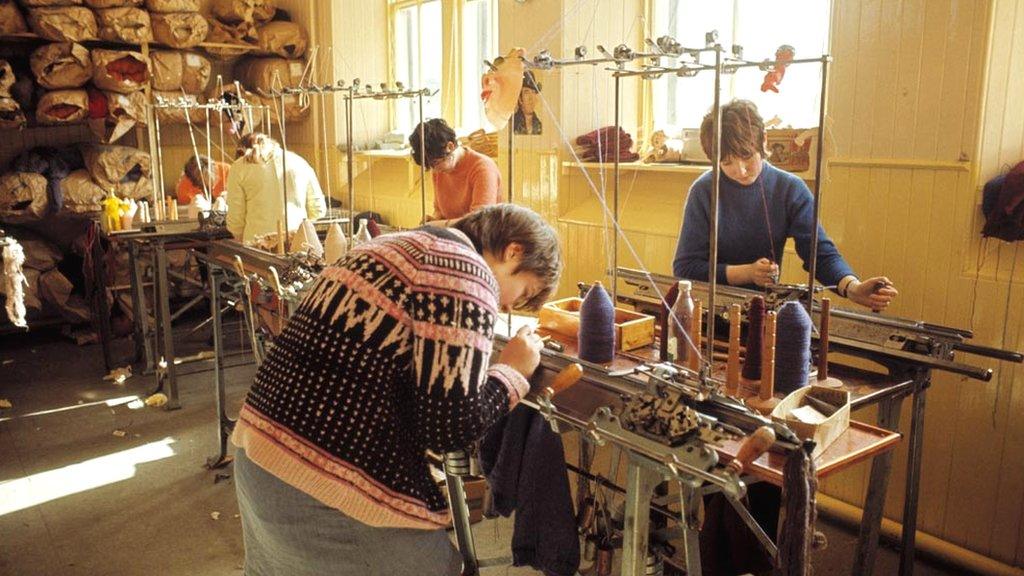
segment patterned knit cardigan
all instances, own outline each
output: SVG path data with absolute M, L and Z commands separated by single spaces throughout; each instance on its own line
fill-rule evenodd
M 518 402 L 530 387 L 524 377 L 507 365 L 489 365 L 497 307 L 497 282 L 486 263 L 464 238 L 447 229 L 427 228 L 385 236 L 352 250 L 347 257 L 323 271 L 260 367 L 242 409 L 232 439 L 250 459 L 280 479 L 349 516 L 371 526 L 435 529 L 449 524 L 447 501 L 430 476 L 424 450 L 442 452 L 466 447 Z

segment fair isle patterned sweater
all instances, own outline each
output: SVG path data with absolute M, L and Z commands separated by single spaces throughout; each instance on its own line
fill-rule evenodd
M 371 526 L 434 529 L 446 526 L 450 519 L 446 499 L 429 475 L 425 449 L 442 452 L 466 447 L 512 407 L 530 389 L 527 380 L 508 365 L 489 365 L 497 307 L 497 283 L 486 263 L 460 232 L 428 227 L 386 236 L 352 250 L 347 257 L 323 271 L 260 367 L 242 409 L 232 439 L 250 459 L 280 479 L 349 516 Z

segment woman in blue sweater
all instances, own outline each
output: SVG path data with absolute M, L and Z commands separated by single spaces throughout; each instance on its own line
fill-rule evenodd
M 757 288 L 777 281 L 786 239 L 792 237 L 806 270 L 810 254 L 814 219 L 814 200 L 810 190 L 799 177 L 774 167 L 764 159 L 765 134 L 763 121 L 753 103 L 745 100 L 735 100 L 722 107 L 721 168 L 717 281 L 734 286 Z M 697 179 L 691 187 L 685 208 L 683 223 L 673 263 L 675 277 L 704 281 L 708 279 L 710 204 L 712 179 L 710 170 Z M 899 293 L 887 277 L 880 276 L 861 281 L 842 257 L 836 246 L 819 224 L 816 272 L 817 281 L 834 289 L 838 294 L 875 311 L 884 310 Z M 703 120 L 700 133 L 702 148 L 710 159 L 712 154 L 713 118 L 710 112 Z

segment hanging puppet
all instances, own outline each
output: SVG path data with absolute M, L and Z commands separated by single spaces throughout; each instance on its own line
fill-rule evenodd
M 490 69 L 482 78 L 482 90 L 481 97 L 484 102 L 485 113 L 488 120 L 497 131 L 503 129 L 516 109 L 523 83 L 525 68 L 523 58 L 525 51 L 520 48 L 514 48 L 506 56 L 496 58 Z

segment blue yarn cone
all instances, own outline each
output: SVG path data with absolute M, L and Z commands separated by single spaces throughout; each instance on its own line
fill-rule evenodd
M 762 358 L 761 354 L 764 318 L 765 314 L 765 303 L 763 297 L 755 296 L 751 298 L 748 314 L 748 327 L 745 344 L 746 352 L 745 359 L 742 369 L 742 378 L 752 381 L 759 381 L 761 377 L 761 363 Z
M 599 281 L 593 285 L 587 293 L 580 306 L 580 319 L 578 336 L 579 358 L 588 362 L 600 364 L 612 362 L 615 351 L 615 322 L 614 307 L 609 295 Z
M 810 347 L 812 327 L 812 320 L 801 303 L 791 301 L 784 303 L 778 312 L 776 326 L 775 376 L 775 392 L 788 394 L 799 388 L 808 385 L 809 371 L 811 358 Z

